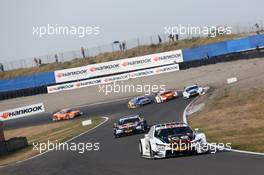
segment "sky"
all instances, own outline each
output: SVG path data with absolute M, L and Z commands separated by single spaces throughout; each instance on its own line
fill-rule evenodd
M 219 1 L 205 0 L 188 0 L 184 1 L 170 0 L 71 0 L 0 0 L 0 20 L 1 24 L 0 31 L 0 62 L 4 62 L 67 51 L 78 50 L 82 47 L 87 48 L 111 43 L 116 40 L 126 40 L 155 34 L 164 33 L 164 26 L 176 26 L 180 24 L 189 24 L 194 26 L 209 25 L 232 25 L 241 24 L 250 25 L 262 20 L 264 21 L 264 0 L 223 0 Z M 33 33 L 33 28 L 40 26 L 47 26 L 48 24 L 62 26 L 99 26 L 101 32 L 97 35 L 88 35 L 82 38 L 75 35 L 52 35 L 41 37 Z

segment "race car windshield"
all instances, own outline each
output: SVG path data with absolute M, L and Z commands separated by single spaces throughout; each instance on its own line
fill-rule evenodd
M 171 91 L 168 91 L 163 93 L 161 94 L 163 95 L 171 94 Z
M 190 87 L 186 89 L 186 91 L 190 91 L 193 90 L 198 89 L 198 86 L 192 86 L 194 87 Z
M 169 128 L 157 130 L 155 133 L 155 137 L 162 138 L 166 138 L 170 136 L 181 135 L 187 135 L 193 133 L 193 132 L 190 127 L 176 127 L 174 128 Z
M 139 122 L 139 118 L 133 118 L 129 119 L 119 120 L 118 123 L 119 125 L 123 125 L 128 123 L 132 123 Z
M 140 101 L 138 100 L 142 100 L 146 97 L 141 97 L 136 100 Z

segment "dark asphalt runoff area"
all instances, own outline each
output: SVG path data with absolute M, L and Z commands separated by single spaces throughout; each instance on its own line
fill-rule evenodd
M 221 152 L 214 154 L 210 154 L 187 156 L 182 156 L 173 158 L 154 160 L 143 159 L 139 157 L 138 143 L 139 139 L 145 135 L 141 134 L 115 139 L 113 136 L 113 123 L 120 117 L 127 114 L 132 114 L 141 112 L 150 125 L 160 123 L 174 121 L 182 121 L 182 115 L 185 108 L 192 100 L 185 100 L 181 98 L 176 99 L 162 104 L 151 104 L 138 109 L 131 110 L 127 108 L 127 100 L 92 106 L 85 107 L 81 108 L 87 117 L 98 116 L 105 116 L 109 117 L 109 121 L 95 129 L 77 138 L 72 142 L 79 143 L 99 143 L 101 148 L 97 151 L 88 151 L 82 154 L 71 151 L 53 151 L 33 159 L 19 163 L 0 168 L 0 175 L 74 175 L 78 174 L 93 175 L 168 175 L 176 174 L 187 175 L 195 175 L 199 174 L 206 175 L 263 175 L 264 169 L 264 156 L 253 155 L 230 152 Z M 34 118 L 30 118 L 9 122 L 5 124 L 5 128 L 15 128 L 19 126 L 28 126 L 38 124 L 42 124 L 46 122 L 51 122 L 50 114 L 44 114 Z

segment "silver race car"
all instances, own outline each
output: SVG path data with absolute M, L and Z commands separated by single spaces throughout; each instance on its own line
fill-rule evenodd
M 190 85 L 192 86 L 185 87 L 182 94 L 183 96 L 183 98 L 187 99 L 194 96 L 201 95 L 202 95 L 204 90 L 203 89 L 203 88 L 196 85 Z

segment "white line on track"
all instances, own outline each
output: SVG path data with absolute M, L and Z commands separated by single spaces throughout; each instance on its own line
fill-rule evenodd
M 96 126 L 76 136 L 64 142 L 65 143 L 69 142 L 89 132 L 97 128 L 107 122 L 109 119 L 108 117 L 100 117 L 105 119 L 103 122 Z M 49 150 L 47 151 L 46 151 L 42 153 L 36 155 L 24 160 L 18 161 L 14 163 L 10 164 L 10 165 L 14 165 L 20 163 L 25 162 L 32 159 L 36 158 L 45 154 L 53 150 Z M 7 165 L 0 166 L 0 168 L 1 168 L 9 166 L 9 164 Z

